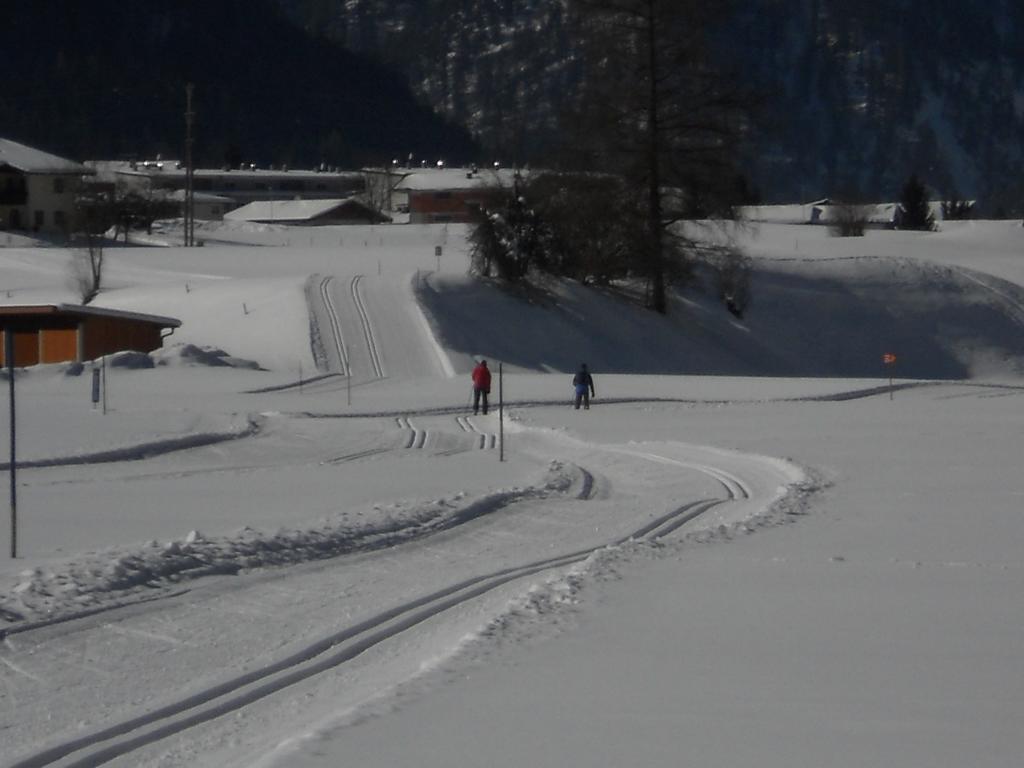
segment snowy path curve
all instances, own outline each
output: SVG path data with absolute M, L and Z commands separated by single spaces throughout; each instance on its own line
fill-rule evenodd
M 31 768 L 50 765 L 71 755 L 75 758 L 61 763 L 68 768 L 99 765 L 194 726 L 232 712 L 299 682 L 349 661 L 367 650 L 440 614 L 508 583 L 550 570 L 574 565 L 591 556 L 595 550 L 586 549 L 491 573 L 448 586 L 438 591 L 380 614 L 338 633 L 314 642 L 297 654 L 144 715 L 62 743 L 12 763 L 10 768 Z M 728 498 L 691 502 L 660 517 L 653 522 L 616 541 L 614 545 L 640 539 L 655 541 L 671 533 L 713 507 L 726 502 Z
M 60 701 L 51 702 L 57 728 L 68 734 L 43 748 L 24 754 L 11 766 L 98 765 L 205 723 L 217 729 L 216 718 L 288 692 L 312 678 L 361 661 L 370 650 L 396 642 L 415 628 L 467 609 L 510 585 L 521 595 L 537 576 L 577 566 L 600 552 L 631 542 L 653 542 L 686 530 L 687 525 L 716 512 L 708 527 L 729 519 L 728 508 L 754 503 L 767 507 L 778 497 L 780 487 L 797 476 L 773 460 L 677 444 L 642 446 L 600 446 L 536 430 L 524 430 L 518 437 L 524 449 L 561 457 L 582 468 L 572 496 L 560 502 L 554 497 L 517 494 L 465 512 L 434 537 L 410 544 L 419 557 L 429 549 L 466 559 L 467 553 L 480 552 L 478 566 L 493 560 L 492 551 L 503 551 L 504 564 L 452 579 L 448 571 L 397 574 L 409 582 L 403 591 L 386 580 L 359 578 L 350 588 L 367 593 L 364 605 L 386 604 L 393 592 L 408 595 L 389 608 L 361 614 L 338 630 L 302 633 L 308 639 L 282 656 L 257 662 L 274 643 L 267 637 L 240 671 L 225 675 L 214 659 L 203 658 L 218 681 L 153 706 L 146 714 L 117 717 L 115 705 L 101 728 L 59 728 L 66 708 L 70 725 L 84 698 L 95 696 L 92 686 L 60 692 Z M 154 605 L 105 619 L 105 626 L 123 627 L 118 636 L 143 648 L 162 643 L 154 638 L 169 635 L 153 628 L 172 625 L 185 634 L 196 620 L 172 601 L 165 606 Z M 17 646 L 7 647 L 6 660 L 25 669 L 25 686 L 37 664 L 45 665 L 48 651 L 60 655 L 65 643 L 33 648 L 32 664 L 24 664 L 19 648 L 33 643 L 32 633 L 19 635 Z M 677 487 L 681 482 L 685 498 L 656 515 L 641 495 L 653 486 Z M 336 575 L 325 564 L 320 577 L 334 604 L 340 605 Z M 641 488 L 628 487 L 636 465 L 647 467 Z M 217 631 L 230 634 L 247 629 L 224 626 Z M 626 462 L 632 467 L 618 476 L 618 466 Z M 560 551 L 536 557 L 553 545 Z M 588 507 L 583 518 L 574 504 Z M 502 611 L 501 600 L 487 611 Z M 128 658 L 146 658 L 148 654 L 136 652 Z M 228 668 L 238 669 L 238 660 L 232 658 Z M 402 562 L 383 552 L 394 564 Z M 186 599 L 198 600 L 194 591 Z

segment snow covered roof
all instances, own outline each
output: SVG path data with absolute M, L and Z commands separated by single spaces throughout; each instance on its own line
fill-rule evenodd
M 154 315 L 100 307 L 59 303 L 53 304 L 8 304 L 0 305 L 0 316 L 36 315 L 55 314 L 88 315 L 111 317 L 155 324 L 160 326 L 178 328 L 181 324 L 181 320 L 164 316 Z
M 207 192 L 193 191 L 193 197 L 194 201 L 198 202 L 230 204 L 234 202 L 232 198 Z M 166 199 L 178 202 L 185 202 L 187 195 L 186 190 L 180 189 L 173 191 L 166 195 Z
M 512 169 L 491 169 L 475 170 L 463 168 L 428 169 L 398 169 L 392 173 L 403 178 L 393 187 L 397 190 L 425 191 L 430 190 L 449 190 L 505 187 L 510 189 L 513 185 L 516 171 Z
M 744 206 L 739 209 L 745 220 L 755 222 L 796 224 L 828 222 L 840 204 L 830 199 L 826 198 L 806 204 Z M 859 203 L 866 222 L 874 224 L 890 224 L 894 221 L 899 203 L 894 202 Z M 932 214 L 937 220 L 942 218 L 943 201 L 930 201 L 929 206 Z M 966 201 L 972 205 L 974 201 Z
M 231 179 L 240 179 L 267 181 L 278 179 L 299 180 L 310 180 L 323 178 L 357 180 L 361 178 L 361 174 L 354 171 L 345 171 L 337 169 L 276 169 L 245 166 L 239 168 L 230 169 L 222 168 L 194 168 L 194 178 Z M 137 176 L 147 178 L 167 177 L 172 178 L 184 178 L 187 173 L 187 169 L 182 161 L 174 159 L 160 159 L 144 161 L 103 160 L 88 160 L 87 165 L 105 175 Z
M 81 164 L 11 140 L 0 138 L 0 167 L 5 165 L 26 173 L 49 174 L 69 174 L 84 175 L 96 173 L 92 170 Z
M 310 221 L 327 215 L 341 208 L 364 208 L 369 219 L 378 216 L 373 210 L 353 197 L 338 199 L 284 200 L 254 201 L 226 214 L 224 218 L 229 221 L 280 222 Z

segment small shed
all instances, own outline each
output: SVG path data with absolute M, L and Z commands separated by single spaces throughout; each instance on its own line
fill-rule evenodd
M 127 350 L 148 352 L 161 348 L 163 340 L 181 324 L 179 319 L 90 306 L 62 304 L 0 305 L 0 365 L 7 365 L 6 354 L 7 334 L 13 334 L 14 365 L 21 367 L 44 363 L 77 362 L 95 359 L 104 355 Z

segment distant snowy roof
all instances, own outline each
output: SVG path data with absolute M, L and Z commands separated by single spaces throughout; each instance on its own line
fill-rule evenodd
M 461 168 L 428 169 L 398 169 L 392 172 L 402 179 L 393 187 L 398 190 L 447 190 L 502 187 L 509 188 L 513 186 L 516 171 L 512 169 L 490 169 L 476 170 Z M 525 176 L 526 172 L 520 172 Z
M 231 204 L 233 201 L 231 197 L 204 192 L 193 191 L 193 197 L 194 201 L 198 202 Z M 178 202 L 184 202 L 187 197 L 187 191 L 182 189 L 172 191 L 166 195 L 166 199 Z
M 273 201 L 254 201 L 226 214 L 223 219 L 230 221 L 274 222 L 310 221 L 328 214 L 343 207 L 355 207 L 364 208 L 371 219 L 376 214 L 368 207 L 351 197 L 342 199 L 283 200 Z
M 337 169 L 285 169 L 258 168 L 254 166 L 245 166 L 236 169 L 216 168 L 194 168 L 195 178 L 234 179 L 240 178 L 259 181 L 269 181 L 278 179 L 299 180 L 324 179 L 322 178 L 360 180 L 361 174 L 355 171 L 344 171 Z M 89 160 L 86 164 L 106 176 L 119 175 L 152 178 L 161 177 L 184 178 L 187 173 L 187 169 L 182 161 L 173 159 L 158 159 L 143 161 L 106 160 Z
M 94 171 L 79 163 L 6 139 L 0 138 L 0 166 L 8 166 L 26 173 L 53 174 L 78 174 L 83 175 L 95 173 Z

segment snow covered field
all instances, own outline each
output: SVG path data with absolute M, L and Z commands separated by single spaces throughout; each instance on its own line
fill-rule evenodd
M 0 534 L 0 764 L 7 766 L 563 766 L 1010 766 L 1024 761 L 1024 671 L 1018 663 L 1024 637 L 1024 493 L 1019 482 L 1024 424 L 1024 229 L 1016 222 L 966 222 L 930 234 L 872 231 L 864 238 L 831 239 L 824 228 L 761 224 L 740 234 L 755 263 L 752 306 L 739 321 L 697 289 L 677 298 L 667 319 L 636 309 L 615 296 L 560 283 L 517 297 L 466 277 L 465 231 L 460 227 L 220 228 L 202 233 L 204 248 L 111 247 L 101 305 L 179 317 L 183 322 L 161 352 L 107 360 L 107 413 L 90 402 L 90 377 L 47 365 L 17 373 L 19 558 L 11 560 L 8 526 Z M 27 247 L 0 249 L 0 302 L 69 301 L 66 251 Z M 501 416 L 469 413 L 469 370 L 478 355 L 503 368 Z M 589 412 L 568 407 L 570 373 L 585 360 L 594 372 L 598 396 Z M 885 351 L 898 355 L 893 390 L 880 359 Z

